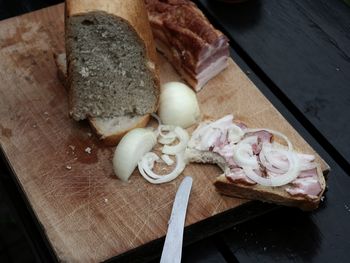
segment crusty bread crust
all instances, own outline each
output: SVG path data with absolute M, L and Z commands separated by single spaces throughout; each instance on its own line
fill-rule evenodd
M 131 130 L 137 128 L 141 128 L 146 126 L 150 119 L 150 114 L 145 115 L 140 117 L 137 123 L 127 129 L 124 129 L 113 134 L 108 135 L 104 134 L 101 128 L 95 120 L 95 118 L 88 118 L 89 123 L 92 129 L 96 134 L 106 145 L 113 146 L 117 145 L 124 135 Z M 57 75 L 62 85 L 68 91 L 67 79 L 67 75 L 66 56 L 64 52 L 59 54 L 53 53 L 54 61 L 56 65 L 57 69 Z
M 102 132 L 100 127 L 98 125 L 94 120 L 94 118 L 89 118 L 88 120 L 90 125 L 93 130 L 97 135 L 106 145 L 113 146 L 117 145 L 122 138 L 127 133 L 131 130 L 137 128 L 142 128 L 146 126 L 150 119 L 150 115 L 148 114 L 143 116 L 139 119 L 139 121 L 134 125 L 129 127 L 129 128 L 110 135 L 106 135 Z
M 325 189 L 325 182 L 324 177 L 320 168 L 318 167 L 317 169 L 319 181 L 321 185 L 322 191 L 316 199 L 312 199 L 306 196 L 293 196 L 285 191 L 285 186 L 279 187 L 265 187 L 257 184 L 252 186 L 235 183 L 231 182 L 227 179 L 225 175 L 218 176 L 214 184 L 218 192 L 224 195 L 246 199 L 255 200 L 259 200 L 265 202 L 273 203 L 287 206 L 298 207 L 303 210 L 307 211 L 316 209 L 319 205 L 320 201 Z
M 121 0 L 105 1 L 97 0 L 66 0 L 65 5 L 65 24 L 66 36 L 69 29 L 67 21 L 71 16 L 88 14 L 89 12 L 102 11 L 120 18 L 130 25 L 130 28 L 133 29 L 140 39 L 140 43 L 144 45 L 145 47 L 148 70 L 152 73 L 156 97 L 156 102 L 152 112 L 156 112 L 159 106 L 160 88 L 159 70 L 157 64 L 157 55 L 154 41 L 145 5 L 144 0 L 127 0 L 129 1 Z M 72 68 L 74 61 L 71 57 L 72 52 L 70 43 L 66 41 L 67 62 L 67 70 L 68 74 L 67 83 L 68 86 L 75 86 L 70 76 L 71 76 Z M 75 101 L 73 89 L 69 89 L 69 107 L 71 112 Z

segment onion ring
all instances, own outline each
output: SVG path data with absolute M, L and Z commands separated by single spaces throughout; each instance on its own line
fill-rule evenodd
M 288 170 L 284 173 L 277 176 L 271 176 L 273 172 L 270 175 L 268 171 L 267 173 L 270 177 L 266 178 L 259 175 L 255 172 L 253 168 L 248 166 L 242 167 L 246 174 L 248 178 L 264 186 L 273 186 L 273 187 L 285 185 L 297 178 L 301 171 L 300 160 L 295 152 L 290 151 L 286 150 L 278 149 L 279 152 L 287 157 L 289 165 Z M 270 147 L 263 143 L 263 148 Z M 275 150 L 277 149 L 272 149 Z
M 240 167 L 247 166 L 255 168 L 259 167 L 258 161 L 255 155 L 253 154 L 252 145 L 257 142 L 257 136 L 249 136 L 241 141 L 237 144 L 233 146 L 233 151 L 234 155 L 233 156 L 234 160 Z
M 165 145 L 162 150 L 162 153 L 170 155 L 175 155 L 180 152 L 183 152 L 186 148 L 189 140 L 189 136 L 187 132 L 187 131 L 180 127 L 176 127 L 174 130 L 174 132 L 179 140 L 179 143 L 175 145 L 171 146 L 169 145 Z
M 148 154 L 147 154 L 139 161 L 138 166 L 138 168 L 141 174 L 147 181 L 151 183 L 156 184 L 166 183 L 171 181 L 178 177 L 182 172 L 184 169 L 186 165 L 183 154 L 176 154 L 176 167 L 169 173 L 165 175 L 161 175 L 155 174 L 152 170 L 153 166 L 149 162 L 148 157 L 147 159 Z M 154 165 L 154 160 L 153 163 Z

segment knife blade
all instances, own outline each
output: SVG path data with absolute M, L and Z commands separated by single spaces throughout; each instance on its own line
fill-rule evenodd
M 187 206 L 192 186 L 192 177 L 186 176 L 181 183 L 177 191 L 173 205 L 171 215 L 169 220 L 167 233 L 161 257 L 160 263 L 180 263 L 181 261 L 182 251 L 183 235 Z

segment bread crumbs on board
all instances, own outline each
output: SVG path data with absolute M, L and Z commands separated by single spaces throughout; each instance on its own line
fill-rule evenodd
M 91 150 L 93 150 L 89 147 L 88 146 L 85 150 L 86 153 L 91 154 Z

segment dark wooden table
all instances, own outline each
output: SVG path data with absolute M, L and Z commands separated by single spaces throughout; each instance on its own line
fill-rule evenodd
M 230 39 L 233 58 L 265 95 L 319 153 L 332 168 L 328 181 L 328 190 L 319 210 L 309 213 L 302 212 L 296 209 L 276 207 L 274 211 L 253 220 L 248 221 L 199 242 L 186 246 L 182 262 L 349 262 L 350 250 L 350 50 L 350 7 L 343 0 L 251 0 L 241 4 L 230 5 L 211 0 L 195 1 L 216 27 L 223 31 Z M 34 217 L 4 160 L 0 161 L 0 262 L 48 262 L 55 261 L 50 248 Z M 60 0 L 0 0 L 0 20 L 61 2 Z

